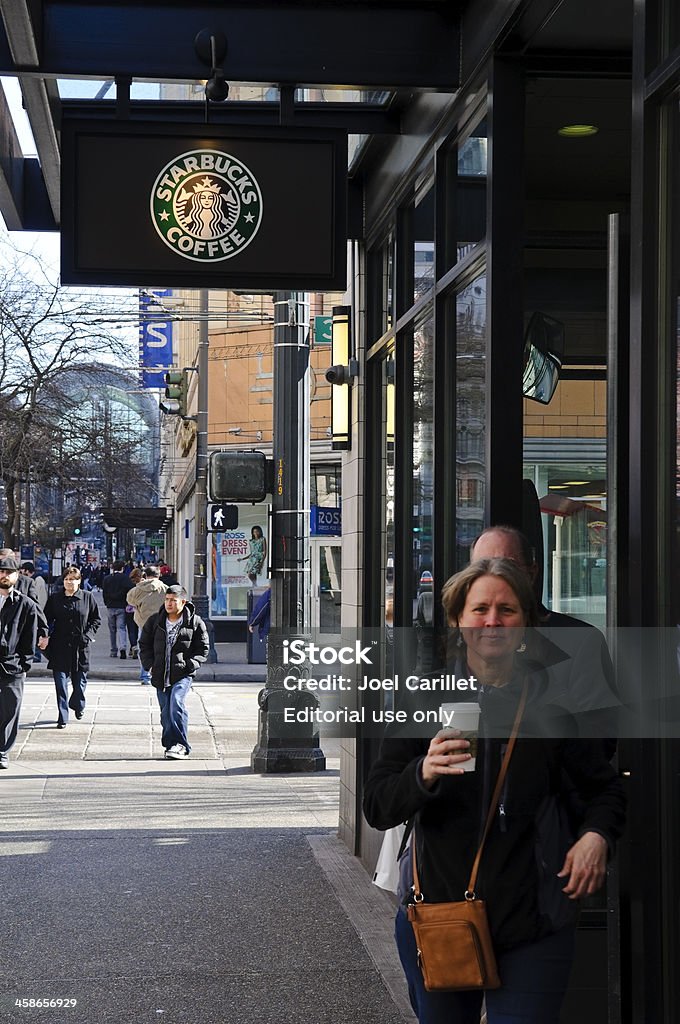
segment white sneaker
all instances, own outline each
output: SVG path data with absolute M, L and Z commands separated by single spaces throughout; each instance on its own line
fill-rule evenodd
M 165 753 L 165 759 L 180 759 L 188 757 L 188 752 L 184 746 L 179 744 L 177 744 L 169 748 Z

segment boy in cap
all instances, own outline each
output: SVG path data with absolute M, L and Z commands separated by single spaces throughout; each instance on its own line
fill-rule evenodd
M 187 757 L 191 749 L 187 737 L 188 717 L 185 702 L 197 668 L 208 658 L 209 642 L 207 629 L 203 621 L 195 612 L 193 604 L 187 600 L 186 590 L 178 584 L 168 587 L 164 597 L 164 607 L 147 619 L 139 639 L 139 653 L 142 667 L 151 673 L 151 683 L 157 689 L 162 729 L 162 740 L 166 759 L 182 759 Z

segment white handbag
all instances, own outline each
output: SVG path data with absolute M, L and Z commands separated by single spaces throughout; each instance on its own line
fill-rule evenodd
M 372 883 L 381 888 L 396 894 L 398 889 L 399 877 L 399 870 L 398 857 L 406 826 L 401 824 L 386 830 L 377 861 Z

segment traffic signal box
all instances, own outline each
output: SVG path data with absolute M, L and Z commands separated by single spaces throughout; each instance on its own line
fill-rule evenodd
M 185 417 L 187 413 L 188 381 L 188 373 L 184 370 L 173 370 L 165 373 L 165 388 L 164 397 L 160 403 L 161 410 L 167 414 Z

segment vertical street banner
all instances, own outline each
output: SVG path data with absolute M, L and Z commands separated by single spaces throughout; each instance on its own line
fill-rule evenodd
M 163 308 L 163 298 L 172 294 L 171 289 L 157 290 L 139 290 L 139 349 L 140 383 L 143 388 L 161 388 L 165 386 L 164 376 L 166 371 L 173 363 L 172 324 L 169 312 Z

